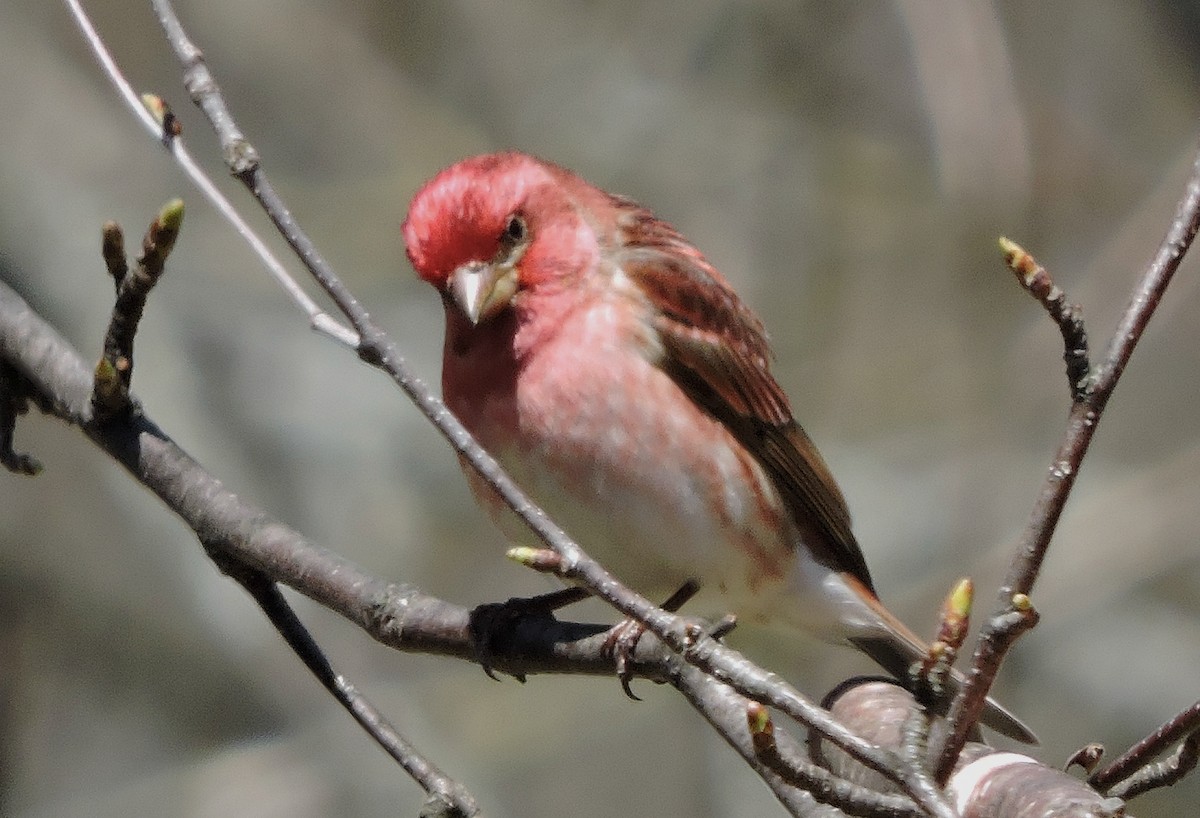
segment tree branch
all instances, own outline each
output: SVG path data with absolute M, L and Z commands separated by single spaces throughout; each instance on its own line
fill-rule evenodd
M 1028 602 L 1062 512 L 1106 406 L 1139 340 L 1200 226 L 1200 148 L 1193 159 L 1191 172 L 1165 237 L 1139 279 L 1102 362 L 1091 378 L 1091 388 L 1077 393 L 1069 412 L 1066 431 L 1047 473 L 1006 578 L 999 591 L 997 618 L 1020 613 Z M 937 768 L 939 780 L 945 781 L 972 725 L 976 724 L 993 681 L 1016 634 L 997 631 L 989 638 L 981 636 L 972 664 L 972 671 L 950 711 L 955 732 L 935 749 L 939 757 Z

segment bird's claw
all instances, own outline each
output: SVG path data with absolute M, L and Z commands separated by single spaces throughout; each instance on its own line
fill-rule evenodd
M 613 657 L 617 677 L 625 694 L 632 700 L 643 701 L 630 689 L 633 676 L 633 656 L 639 641 L 647 629 L 643 623 L 630 619 L 626 619 L 611 628 L 601 649 L 604 655 Z M 662 609 L 673 613 L 677 611 L 699 591 L 699 583 L 694 580 L 688 580 L 661 605 Z M 725 632 L 732 629 L 731 625 Z
M 643 700 L 632 692 L 631 685 L 633 678 L 633 655 L 640 639 L 646 630 L 645 625 L 635 620 L 625 619 L 615 625 L 609 630 L 601 647 L 602 655 L 614 658 L 616 675 L 626 696 L 635 701 Z

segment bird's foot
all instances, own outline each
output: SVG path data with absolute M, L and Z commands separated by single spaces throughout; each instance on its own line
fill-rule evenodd
M 617 676 L 623 691 L 631 700 L 642 701 L 631 689 L 633 658 L 638 642 L 646 631 L 645 625 L 633 619 L 625 619 L 612 627 L 608 632 L 601 650 L 605 655 L 613 657 Z M 677 611 L 699 591 L 699 584 L 693 580 L 689 580 L 661 605 L 662 609 L 673 613 Z

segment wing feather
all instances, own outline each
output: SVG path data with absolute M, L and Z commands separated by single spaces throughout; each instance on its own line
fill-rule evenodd
M 848 507 L 828 468 L 812 441 L 792 416 L 787 397 L 770 372 L 770 347 L 762 324 L 715 269 L 670 226 L 630 202 L 617 199 L 624 212 L 618 223 L 624 241 L 616 259 L 622 271 L 636 284 L 657 311 L 656 326 L 668 355 L 663 367 L 691 397 L 725 425 L 753 453 L 771 476 L 801 533 L 820 561 L 836 570 L 848 572 L 873 591 L 873 585 L 860 548 L 852 532 Z

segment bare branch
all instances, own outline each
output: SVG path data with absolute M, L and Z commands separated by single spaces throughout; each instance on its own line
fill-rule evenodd
M 109 221 L 103 228 L 102 254 L 108 270 L 114 281 L 116 296 L 110 320 L 104 340 L 102 357 L 97 365 L 91 402 L 94 419 L 98 422 L 105 422 L 122 413 L 130 410 L 132 406 L 129 390 L 132 376 L 134 339 L 149 293 L 161 276 L 181 226 L 184 211 L 182 201 L 177 199 L 164 206 L 145 234 L 142 252 L 134 269 L 130 271 L 123 255 L 123 235 L 119 226 Z
M 944 601 L 940 614 L 937 636 L 930 644 L 926 655 L 920 663 L 915 665 L 910 674 L 917 699 L 928 708 L 945 698 L 946 683 L 953 673 L 953 666 L 968 632 L 975 585 L 969 578 L 963 578 L 958 582 Z
M 958 756 L 975 730 L 986 702 L 986 696 L 979 697 L 978 690 L 988 691 L 1008 651 L 1019 636 L 1037 624 L 1039 616 L 1025 595 L 1015 595 L 1008 610 L 993 615 L 982 629 L 972 661 L 964 682 L 951 705 L 947 720 L 953 725 L 943 742 L 932 743 L 929 757 L 936 760 L 936 779 L 943 784 L 948 780 Z
M 1059 329 L 1064 341 L 1064 357 L 1072 400 L 1082 400 L 1090 387 L 1091 374 L 1087 336 L 1081 309 L 1078 305 L 1067 301 L 1065 293 L 1056 285 L 1048 272 L 1035 258 L 1014 242 L 1002 236 L 999 243 L 1006 262 L 1024 288 L 1032 294 L 1046 310 Z
M 168 106 L 156 95 L 147 95 L 141 100 L 121 71 L 78 0 L 64 0 L 88 45 L 127 106 L 156 139 L 161 142 L 195 186 L 259 257 L 270 274 L 308 318 L 311 327 L 350 348 L 354 348 L 359 340 L 353 332 L 336 321 L 317 305 L 298 284 L 192 157 L 173 122 Z M 251 157 L 242 155 L 241 162 L 250 161 Z
M 1089 783 L 1101 790 L 1111 790 L 1118 784 L 1137 776 L 1171 745 L 1182 740 L 1176 764 L 1179 768 L 1189 760 L 1184 746 L 1191 742 L 1191 765 L 1195 766 L 1195 746 L 1200 736 L 1200 701 L 1173 717 L 1128 750 L 1118 758 L 1089 777 Z M 1175 782 L 1176 778 L 1153 785 L 1160 786 Z M 1179 777 L 1188 770 L 1181 769 Z M 1152 787 L 1143 787 L 1139 792 Z
M 1030 594 L 1036 581 L 1050 540 L 1074 483 L 1080 464 L 1090 445 L 1102 413 L 1150 319 L 1200 226 L 1200 154 L 1199 150 L 1193 159 L 1192 170 L 1168 231 L 1151 261 L 1141 275 L 1130 302 L 1115 332 L 1104 357 L 1093 377 L 1093 387 L 1086 399 L 1075 403 L 1070 412 L 1065 437 L 1053 460 L 1018 550 L 1019 559 L 1015 560 L 1002 588 L 1001 604 L 1006 606 L 1014 594 Z
M 1135 348 L 1200 225 L 1200 149 L 1193 158 L 1192 169 L 1165 237 L 1135 286 L 1134 293 L 1102 360 L 1091 380 L 1091 389 L 1072 403 L 1064 436 L 1052 461 L 1004 583 L 1000 587 L 997 617 L 1020 613 L 1021 606 L 1029 604 L 1029 598 L 1080 467 L 1092 441 L 1101 416 Z M 945 780 L 994 679 L 1009 645 L 987 644 L 989 636 L 982 635 L 973 662 L 975 667 L 955 704 L 955 731 L 944 743 L 934 748 L 940 758 L 937 767 L 940 780 Z M 1004 637 L 1003 629 L 992 632 L 991 640 Z
M 783 750 L 777 741 L 775 728 L 768 709 L 757 703 L 747 703 L 746 716 L 754 752 L 769 769 L 789 784 L 810 793 L 820 803 L 839 806 L 846 813 L 863 818 L 906 818 L 919 816 L 922 812 L 911 799 L 879 793 L 846 779 L 840 778 L 821 767 L 806 760 L 796 747 L 790 752 Z
M 1187 736 L 1171 755 L 1161 761 L 1148 764 L 1110 789 L 1111 794 L 1116 797 L 1131 798 L 1151 790 L 1175 784 L 1196 768 L 1197 764 L 1200 760 L 1200 730 Z
M 447 818 L 468 818 L 479 814 L 480 810 L 474 798 L 466 788 L 452 779 L 425 757 L 342 675 L 335 672 L 323 652 L 291 608 L 275 583 L 259 571 L 249 570 L 232 564 L 226 572 L 240 583 L 251 595 L 289 645 L 318 680 L 384 750 L 405 769 L 429 796 L 428 808 Z M 213 557 L 220 558 L 219 550 Z

